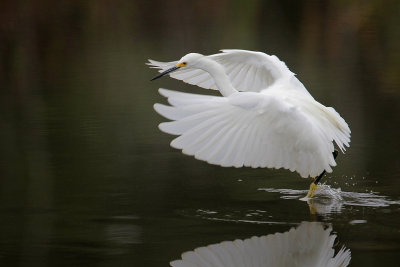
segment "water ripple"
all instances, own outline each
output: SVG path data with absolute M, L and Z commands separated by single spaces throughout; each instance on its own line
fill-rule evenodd
M 189 217 L 194 217 L 213 221 L 230 222 L 241 223 L 260 224 L 275 225 L 279 224 L 286 225 L 293 225 L 297 224 L 288 220 L 280 221 L 279 219 L 275 218 L 268 212 L 264 210 L 256 209 L 243 209 L 227 208 L 223 208 L 219 210 L 202 209 L 192 210 L 182 210 L 178 212 L 182 215 Z

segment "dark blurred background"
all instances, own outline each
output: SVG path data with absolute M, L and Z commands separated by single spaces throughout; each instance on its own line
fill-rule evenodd
M 400 119 L 400 1 L 393 0 L 341 1 L 267 1 L 259 0 L 237 1 L 132 0 L 62 1 L 3 1 L 0 7 L 0 266 L 58 266 L 62 265 L 131 266 L 165 266 L 182 252 L 201 245 L 287 230 L 288 225 L 266 228 L 260 226 L 211 222 L 190 216 L 192 210 L 220 205 L 220 209 L 234 206 L 237 210 L 259 205 L 271 212 L 275 209 L 289 224 L 307 220 L 310 212 L 304 203 L 284 201 L 270 207 L 268 203 L 277 197 L 257 192 L 257 186 L 307 188 L 309 183 L 286 171 L 219 168 L 187 157 L 169 147 L 171 137 L 159 132 L 156 125 L 163 120 L 152 110 L 153 103 L 165 101 L 157 93 L 158 87 L 205 93 L 209 92 L 166 78 L 150 83 L 149 79 L 157 73 L 144 65 L 148 58 L 164 61 L 177 60 L 189 51 L 212 55 L 220 49 L 235 48 L 261 51 L 276 55 L 283 60 L 318 101 L 337 110 L 352 128 L 352 143 L 347 153 L 339 159 L 333 175 L 343 188 L 355 191 L 373 190 L 396 199 L 400 188 Z M 383 234 L 378 226 L 398 223 L 399 211 L 396 207 L 394 220 L 373 221 L 353 235 L 341 213 L 329 220 L 342 236 L 343 243 L 352 249 L 354 266 L 374 266 L 379 263 L 394 263 L 400 250 L 399 232 L 392 228 Z M 351 176 L 359 180 L 359 186 L 350 187 L 345 180 Z M 291 204 L 304 209 L 290 218 Z M 376 250 L 383 244 L 393 244 L 388 249 Z M 247 184 L 237 184 L 237 178 L 249 180 Z M 376 218 L 375 211 L 362 211 Z M 371 238 L 363 237 L 363 231 L 369 231 Z

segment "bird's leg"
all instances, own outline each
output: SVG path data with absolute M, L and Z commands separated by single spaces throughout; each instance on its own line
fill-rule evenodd
M 316 185 L 313 181 L 310 185 L 310 187 L 306 197 L 308 198 L 312 198 L 314 196 L 316 188 L 317 188 L 317 183 Z
M 305 197 L 309 198 L 312 198 L 314 196 L 317 185 L 322 177 L 325 173 L 326 171 L 324 170 L 318 177 L 314 179 L 315 180 L 311 183 L 307 196 Z M 334 158 L 335 160 L 338 154 L 338 151 L 336 150 L 332 153 Z

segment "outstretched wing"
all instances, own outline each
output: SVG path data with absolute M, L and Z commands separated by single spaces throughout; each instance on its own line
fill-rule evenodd
M 228 75 L 233 86 L 239 91 L 247 91 L 258 92 L 267 88 L 277 80 L 284 77 L 289 77 L 296 80 L 296 85 L 305 88 L 295 77 L 293 73 L 288 69 L 284 62 L 280 61 L 276 56 L 271 56 L 264 53 L 244 50 L 222 50 L 223 53 L 216 54 L 207 56 L 223 66 L 227 75 Z M 183 68 L 170 74 L 171 77 L 207 89 L 217 89 L 213 79 L 208 73 L 200 69 L 185 69 Z M 177 61 L 169 62 L 161 62 L 150 60 L 148 65 L 160 69 L 160 73 L 176 65 Z
M 154 108 L 160 114 L 173 121 L 159 124 L 159 128 L 166 133 L 180 136 L 171 141 L 171 146 L 182 150 L 183 154 L 192 155 L 197 159 L 210 163 L 226 167 L 232 166 L 237 167 L 245 166 L 256 167 L 283 168 L 298 172 L 302 177 L 317 176 L 324 170 L 331 172 L 331 167 L 336 165 L 332 153 L 334 149 L 332 141 L 338 142 L 339 146 L 348 145 L 350 131 L 342 118 L 336 113 L 321 105 L 332 117 L 332 121 L 325 116 L 315 112 L 319 107 L 304 109 L 298 106 L 290 96 L 282 97 L 282 92 L 277 93 L 271 89 L 267 93 L 239 92 L 227 97 L 209 96 L 192 94 L 160 89 L 160 93 L 168 98 L 170 105 L 155 104 Z M 337 120 L 337 115 L 343 121 Z

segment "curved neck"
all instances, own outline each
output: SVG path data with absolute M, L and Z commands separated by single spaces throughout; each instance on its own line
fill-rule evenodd
M 208 58 L 204 57 L 199 65 L 199 68 L 209 73 L 212 77 L 217 87 L 217 88 L 224 97 L 226 97 L 236 92 L 238 92 L 232 85 L 230 81 L 228 76 L 227 76 L 223 67 L 218 63 Z

